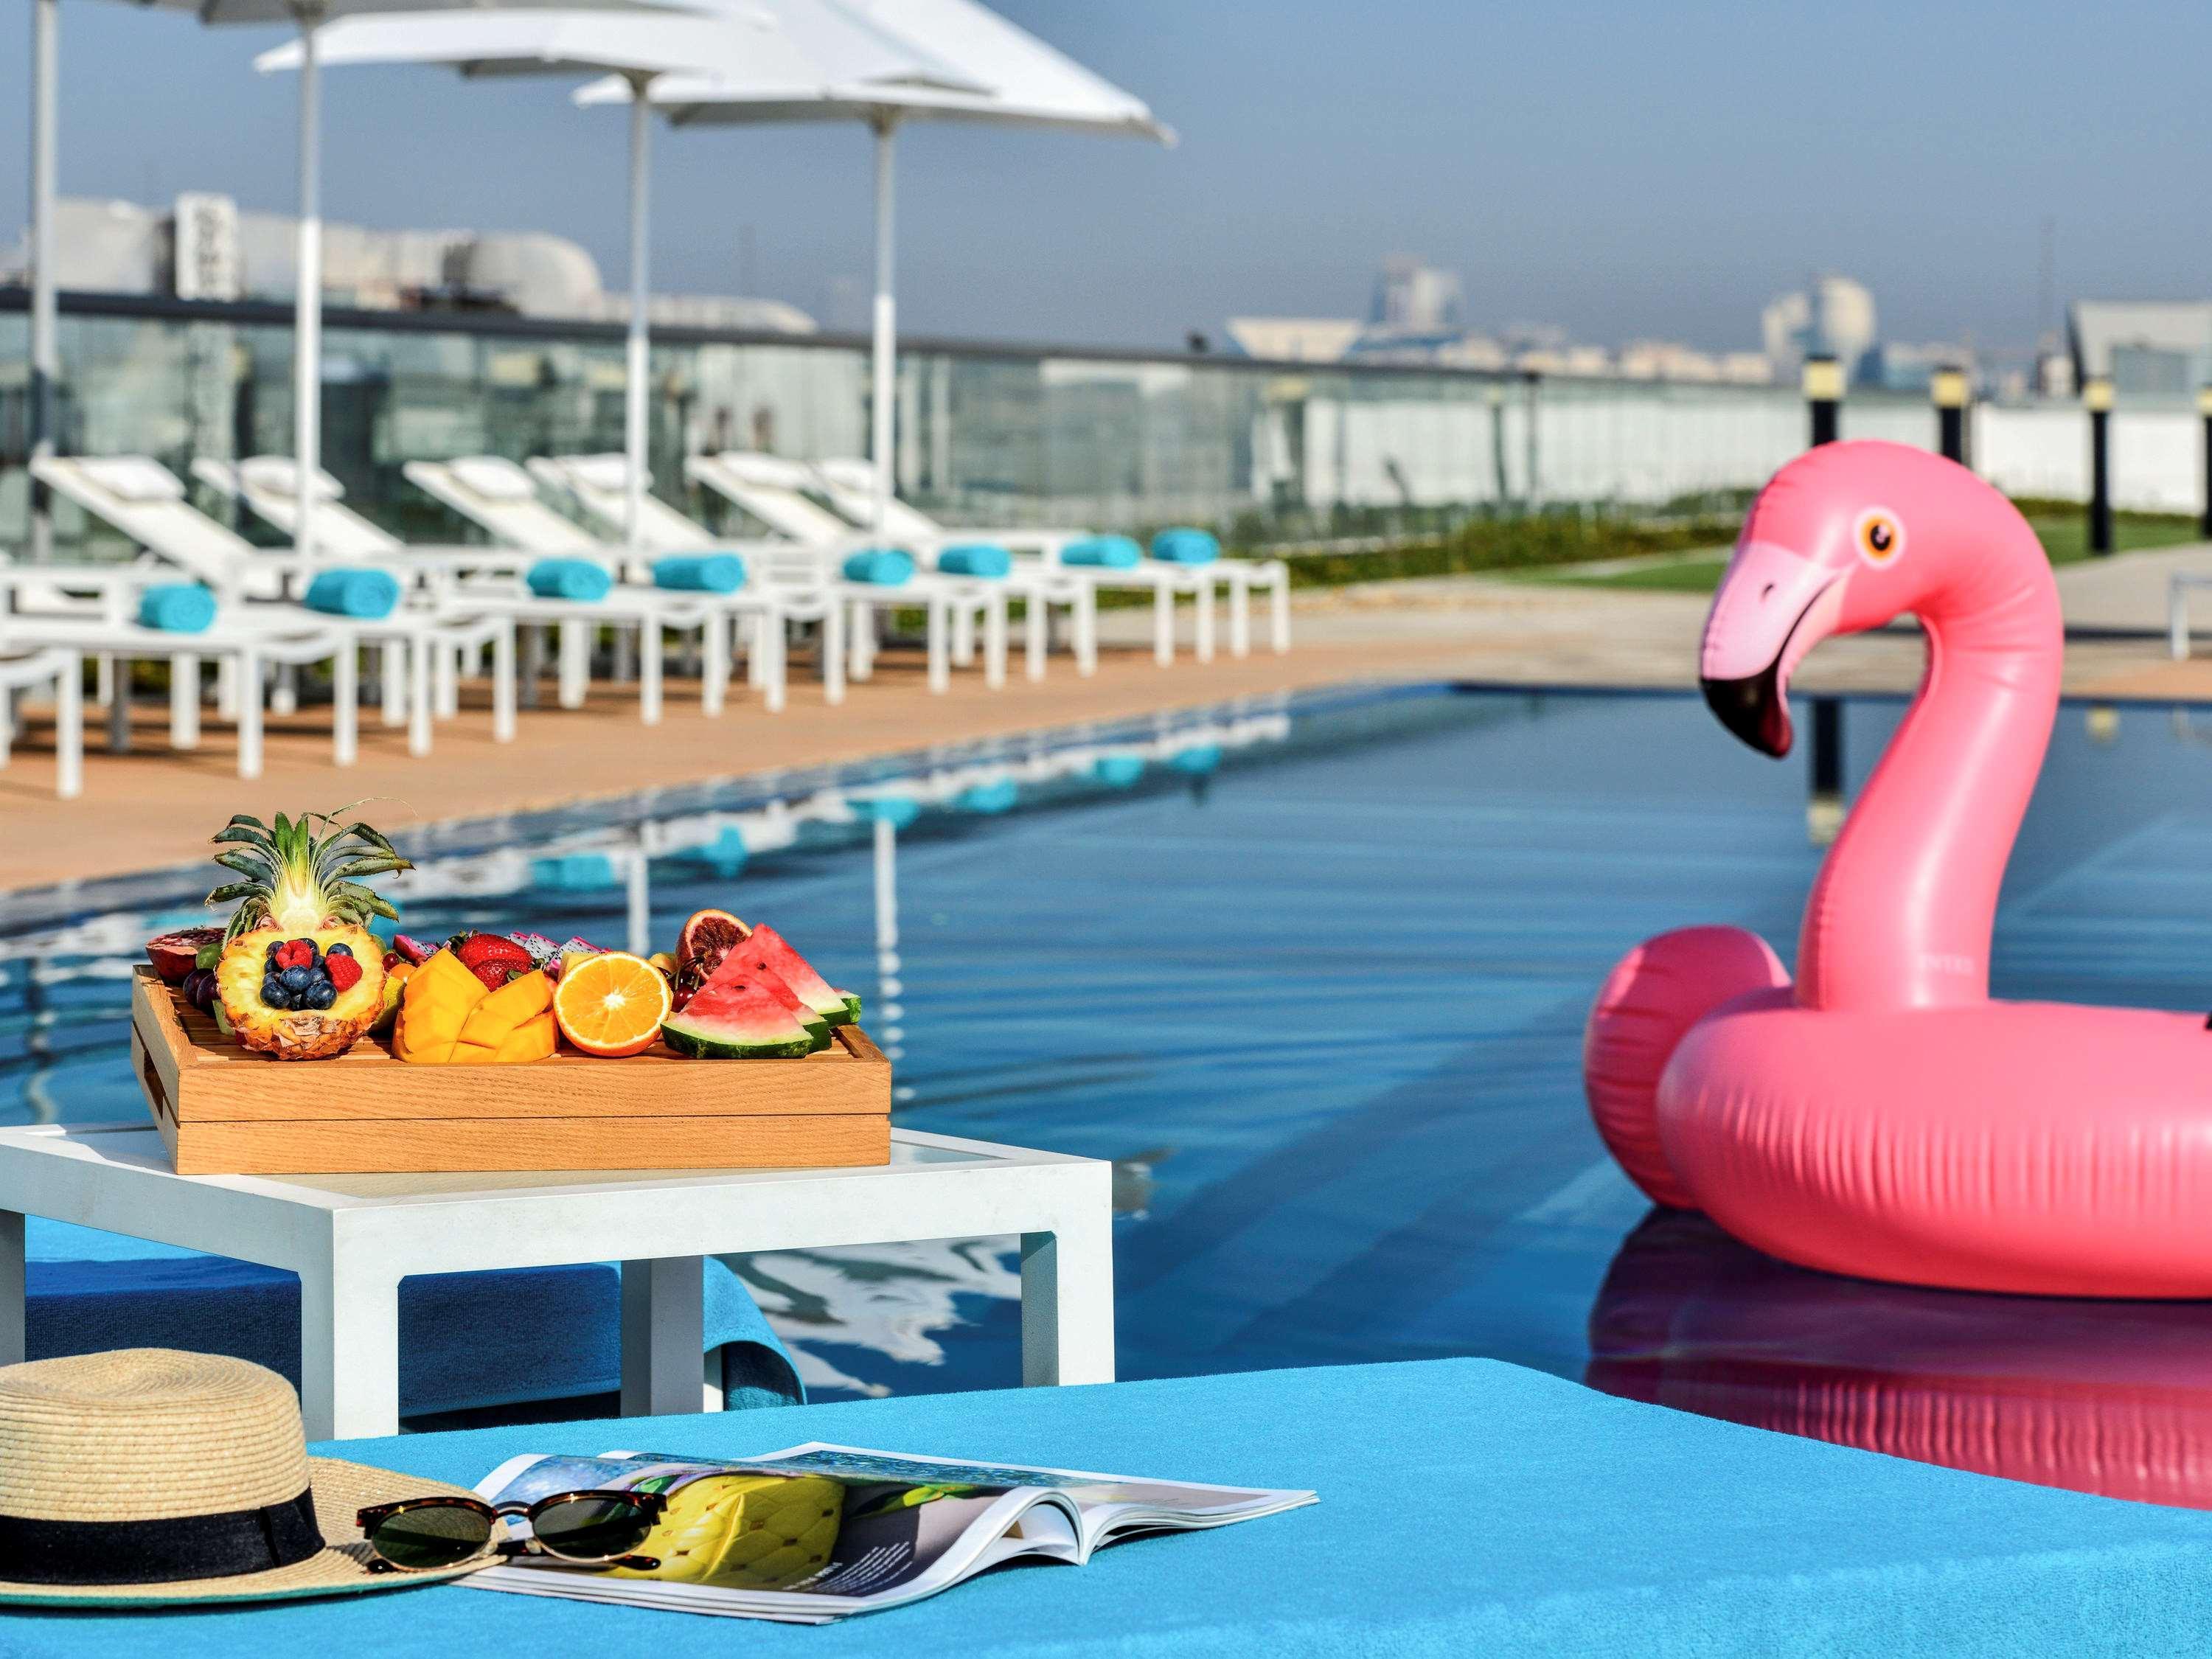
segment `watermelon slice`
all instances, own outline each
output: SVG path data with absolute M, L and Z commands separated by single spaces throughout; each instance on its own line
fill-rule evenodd
M 832 988 L 781 935 L 767 925 L 757 925 L 749 929 L 744 939 L 746 960 L 774 974 L 832 1026 L 853 1023 L 860 1013 L 861 1000 L 856 995 Z
M 763 975 L 727 962 L 661 1028 L 666 1045 L 681 1054 L 707 1060 L 805 1056 L 817 1050 L 816 1034 L 794 1013 L 777 991 Z
M 829 1048 L 834 1042 L 830 1022 L 799 997 L 778 975 L 761 965 L 742 959 L 744 948 L 742 945 L 726 959 L 751 969 L 756 980 L 792 1013 L 813 1040 L 816 1052 Z

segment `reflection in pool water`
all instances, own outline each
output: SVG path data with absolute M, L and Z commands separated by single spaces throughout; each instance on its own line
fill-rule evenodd
M 1820 1378 L 1852 1364 L 1850 1321 L 1901 1304 L 1880 1288 L 1822 1280 L 1832 1297 L 1708 1261 L 1667 1305 L 1641 1269 L 1649 1209 L 1598 1146 L 1579 1093 L 1579 1029 L 1592 989 L 1626 946 L 1674 925 L 1719 919 L 1756 929 L 1788 955 L 1820 851 L 1808 834 L 1814 775 L 1732 744 L 1694 697 L 1425 689 L 1294 700 L 856 770 L 678 791 L 607 809 L 426 834 L 424 872 L 399 890 L 416 932 L 486 923 L 624 943 L 636 923 L 663 943 L 702 904 L 775 921 L 836 981 L 864 994 L 871 1032 L 899 1048 L 897 1121 L 911 1127 L 1074 1151 L 1115 1161 L 1120 1367 L 1129 1376 L 1477 1352 L 1593 1380 L 1631 1375 L 1726 1415 L 1746 1407 L 1745 1341 L 1754 1345 L 1759 1399 L 1826 1389 L 1832 1410 L 1791 1426 L 1862 1423 L 1932 1376 L 2003 1379 L 2005 1401 L 2148 1399 L 2212 1321 L 2212 1309 L 1938 1301 L 1884 1352 L 1882 1389 L 1846 1397 Z M 2135 706 L 2103 717 L 2069 706 L 2012 866 L 1996 936 L 2000 994 L 2183 1007 L 2212 1006 L 2212 723 Z M 996 1243 L 972 1241 L 750 1258 L 743 1269 L 823 1393 L 988 1386 L 1018 1374 L 1013 1272 Z M 197 872 L 109 897 L 0 901 L 0 1118 L 133 1119 L 144 1110 L 123 1057 L 126 967 L 148 933 L 189 913 L 206 880 Z M 1852 795 L 1902 708 L 1894 699 L 1840 703 L 1822 794 Z M 2134 1461 L 2177 1498 L 2198 1490 L 2179 1470 L 2201 1443 L 2182 1387 L 2173 1416 L 2132 1419 L 2177 1455 Z M 2101 1419 L 2036 1406 L 2055 1447 L 2096 1427 L 2095 1470 L 2135 1467 Z M 1965 1457 L 1965 1417 L 1951 1438 L 1900 1426 L 1889 1445 Z M 1734 1368 L 1725 1390 L 1691 1386 L 1708 1361 Z

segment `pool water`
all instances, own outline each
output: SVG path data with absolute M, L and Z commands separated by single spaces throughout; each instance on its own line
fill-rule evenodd
M 2040 1302 L 1869 1285 L 1785 1267 L 1736 1246 L 1696 1218 L 1652 1212 L 1596 1142 L 1580 1096 L 1579 1037 L 1589 996 L 1623 950 L 1670 926 L 1726 921 L 1761 932 L 1787 958 L 1820 850 L 1809 833 L 1808 761 L 1768 762 L 1726 737 L 1695 698 L 1431 687 L 1286 700 L 875 767 L 676 794 L 610 812 L 443 832 L 423 871 L 393 885 L 411 932 L 434 937 L 471 923 L 623 943 L 640 900 L 658 945 L 706 904 L 775 923 L 832 980 L 867 999 L 866 1025 L 896 1054 L 898 1123 L 1115 1160 L 1120 1362 L 1125 1377 L 1481 1353 L 1723 1416 L 2028 1477 L 2212 1505 L 2212 1307 Z M 1993 965 L 2000 995 L 2212 1007 L 2212 714 L 2067 705 L 2009 875 Z M 1006 1240 L 749 1257 L 742 1269 L 820 1395 L 1001 1385 L 1018 1374 L 1018 1280 Z M 27 896 L 0 914 L 0 1121 L 131 1119 L 143 1110 L 125 1062 L 126 968 L 137 940 L 183 912 L 150 878 L 122 908 L 42 915 Z M 1833 722 L 1845 795 L 1863 781 L 1903 703 L 1849 699 Z

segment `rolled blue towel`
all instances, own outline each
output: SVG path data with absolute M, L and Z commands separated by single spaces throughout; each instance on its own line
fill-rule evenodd
M 854 553 L 845 560 L 842 569 L 846 580 L 878 585 L 896 586 L 906 582 L 913 575 L 915 567 L 912 556 L 902 550 L 892 549 L 871 549 Z
M 1012 556 L 1006 548 L 991 544 L 970 544 L 945 548 L 937 556 L 936 568 L 940 573 L 976 578 L 1000 579 L 1009 574 L 1012 568 Z
M 1070 543 L 1060 552 L 1060 562 L 1064 565 L 1126 569 L 1134 568 L 1143 561 L 1143 549 L 1132 538 L 1118 535 L 1100 535 Z
M 1218 541 L 1211 532 L 1194 528 L 1181 527 L 1161 531 L 1153 538 L 1151 550 L 1153 558 L 1163 562 L 1188 566 L 1209 564 L 1219 558 L 1221 550 Z
M 197 584 L 163 584 L 147 587 L 140 592 L 137 616 L 141 626 L 159 630 L 187 633 L 203 632 L 211 625 L 216 615 L 216 599 L 210 588 Z
M 532 593 L 540 598 L 592 603 L 605 598 L 612 585 L 612 577 L 604 568 L 584 559 L 548 558 L 535 562 L 526 574 L 526 583 Z
M 398 604 L 401 594 L 398 581 L 386 571 L 371 568 L 325 569 L 313 577 L 302 598 L 305 606 L 319 612 L 355 619 L 379 620 L 389 616 Z
M 655 561 L 652 567 L 654 586 L 665 590 L 732 593 L 744 586 L 748 576 L 743 559 L 735 554 L 721 554 L 670 556 Z

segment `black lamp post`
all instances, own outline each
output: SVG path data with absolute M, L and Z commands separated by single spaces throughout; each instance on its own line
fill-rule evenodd
M 1834 356 L 1824 354 L 1807 356 L 1802 366 L 1802 388 L 1808 407 L 1811 447 L 1836 441 L 1839 435 L 1839 408 L 1844 392 L 1844 378 L 1841 366 Z
M 1965 371 L 1955 368 L 1937 368 L 1930 379 L 1930 392 L 1937 419 L 1939 453 L 1946 459 L 1963 465 L 1966 460 L 1966 427 L 1970 382 Z
M 2109 428 L 2114 392 L 2110 379 L 2099 375 L 2085 381 L 2081 398 L 2089 416 L 2091 474 L 2088 520 L 2088 550 L 2093 556 L 2108 556 L 2113 550 L 2112 513 L 2110 493 Z

